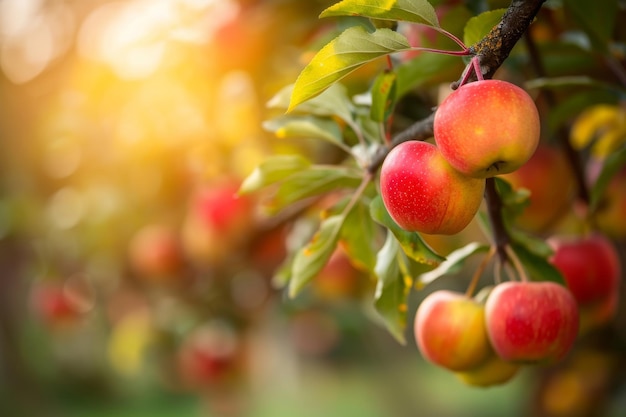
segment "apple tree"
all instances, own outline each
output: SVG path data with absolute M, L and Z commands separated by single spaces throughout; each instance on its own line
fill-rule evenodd
M 458 373 L 467 383 L 482 386 L 507 382 L 520 366 L 562 362 L 584 348 L 590 335 L 617 333 L 613 320 L 620 313 L 619 296 L 622 267 L 626 197 L 624 174 L 626 167 L 624 35 L 615 17 L 625 13 L 618 1 L 596 5 L 577 0 L 553 2 L 513 0 L 510 4 L 474 5 L 474 14 L 458 2 L 344 0 L 328 6 L 319 16 L 341 28 L 312 56 L 293 83 L 278 91 L 268 104 L 274 115 L 263 124 L 279 141 L 319 140 L 328 151 L 318 155 L 280 153 L 267 157 L 244 181 L 239 193 L 259 195 L 270 217 L 289 213 L 292 224 L 311 222 L 310 211 L 318 213 L 314 228 L 305 238 L 297 226 L 286 259 L 274 276 L 273 283 L 294 299 L 309 286 L 339 247 L 376 285 L 371 300 L 381 321 L 400 343 L 406 343 L 407 325 L 411 320 L 407 299 L 436 280 L 473 266 L 466 293 L 434 293 L 419 306 L 414 331 L 420 351 L 432 362 Z M 613 353 L 625 345 L 610 338 L 604 347 Z M 439 235 L 452 235 L 451 245 L 441 246 Z M 471 223 L 481 230 L 483 235 L 465 233 Z

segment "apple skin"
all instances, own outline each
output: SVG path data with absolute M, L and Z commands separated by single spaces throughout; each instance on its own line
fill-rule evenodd
M 578 334 L 579 324 L 579 315 L 577 303 L 572 294 L 566 287 L 553 282 L 509 282 L 498 284 L 491 292 L 486 302 L 485 308 L 487 331 L 495 352 L 504 360 L 519 363 L 554 363 L 565 357 L 572 347 Z
M 540 144 L 531 158 L 517 170 L 509 174 L 503 175 L 502 178 L 508 181 L 515 190 L 523 188 L 530 191 L 529 204 L 521 214 L 515 220 L 516 225 L 525 230 L 535 233 L 544 233 L 562 217 L 571 207 L 572 197 L 575 190 L 575 181 L 564 154 L 554 147 Z
M 380 187 L 383 201 L 389 213 L 396 223 L 405 230 L 425 233 L 450 235 L 458 233 L 468 225 L 478 210 L 482 201 L 485 184 L 485 180 L 466 177 L 451 167 L 433 144 L 417 141 L 408 141 L 397 146 L 388 154 L 381 168 Z
M 580 237 L 554 236 L 548 239 L 548 243 L 555 251 L 549 260 L 562 274 L 573 296 L 579 304 L 581 317 L 581 331 L 606 322 L 614 315 L 618 302 L 618 296 L 622 270 L 619 256 L 615 247 L 609 239 L 603 235 L 595 233 L 588 236 Z
M 133 270 L 141 277 L 160 279 L 165 279 L 173 276 L 180 272 L 183 265 L 183 257 L 177 233 L 173 229 L 161 224 L 150 224 L 139 229 L 132 237 L 129 246 L 129 261 Z
M 442 102 L 436 111 L 434 119 L 434 133 L 435 141 L 445 159 L 461 173 L 476 178 L 485 178 L 512 172 L 521 167 L 533 154 L 538 145 L 540 136 L 540 121 L 537 109 L 531 97 L 521 88 L 508 82 L 499 80 L 483 80 L 464 85 L 453 92 Z
M 485 325 L 485 312 L 484 305 L 462 294 L 446 290 L 438 290 L 428 295 L 420 304 L 417 310 L 414 325 L 414 332 L 417 345 L 421 353 L 428 361 L 453 371 L 462 371 L 472 369 L 484 362 L 489 356 L 491 351 Z
M 511 380 L 518 372 L 521 367 L 519 364 L 505 361 L 492 351 L 487 360 L 475 368 L 465 371 L 455 373 L 458 379 L 468 385 L 480 387 L 488 387 L 497 385 L 501 385 Z

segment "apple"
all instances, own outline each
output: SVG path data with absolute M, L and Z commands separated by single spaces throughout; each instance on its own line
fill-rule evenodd
M 201 326 L 188 334 L 179 349 L 177 356 L 178 370 L 184 382 L 188 385 L 194 387 L 219 384 L 224 382 L 236 374 L 239 364 L 241 353 L 239 336 L 229 324 L 216 321 Z
M 63 326 L 76 322 L 81 317 L 84 312 L 81 308 L 81 305 L 71 295 L 65 288 L 64 284 L 51 282 L 38 282 L 33 285 L 31 293 L 31 307 L 35 315 L 45 323 L 52 327 Z
M 140 277 L 145 277 L 159 279 L 163 279 L 171 277 L 180 272 L 183 265 L 183 256 L 176 231 L 166 225 L 160 224 L 150 224 L 139 229 L 132 237 L 129 246 L 129 261 L 132 268 Z
M 482 387 L 486 387 L 504 384 L 512 379 L 518 372 L 521 367 L 519 364 L 505 361 L 492 351 L 489 357 L 483 363 L 472 369 L 455 373 L 458 379 L 468 385 Z
M 453 371 L 462 371 L 472 369 L 485 362 L 490 355 L 491 349 L 485 325 L 485 310 L 484 305 L 463 294 L 447 290 L 438 290 L 428 295 L 420 304 L 417 310 L 414 323 L 414 333 L 417 345 L 421 353 L 428 361 Z
M 333 253 L 326 264 L 313 280 L 313 289 L 316 295 L 322 299 L 327 300 L 339 300 L 351 297 L 357 294 L 359 289 L 360 273 L 353 265 L 344 250 L 338 247 Z
M 595 324 L 601 324 L 612 317 L 617 307 L 618 295 L 622 269 L 618 253 L 615 247 L 609 239 L 601 234 L 595 233 L 587 236 L 581 237 L 552 236 L 548 241 L 549 245 L 555 250 L 549 261 L 561 272 L 570 291 L 578 303 L 581 310 L 581 329 L 586 329 Z
M 233 179 L 225 179 L 200 187 L 192 196 L 190 205 L 183 222 L 181 237 L 184 252 L 188 259 L 196 264 L 205 265 L 213 265 L 223 261 L 234 253 L 246 240 L 253 225 L 253 211 L 254 207 L 252 199 L 247 196 L 238 196 L 240 182 Z
M 570 291 L 565 286 L 552 282 L 518 282 L 508 281 L 495 286 L 486 301 L 485 310 L 486 323 L 488 335 L 495 352 L 504 360 L 519 363 L 554 363 L 565 357 L 572 347 L 578 334 L 579 324 L 579 315 L 577 303 Z
M 470 178 L 460 173 L 450 166 L 436 147 L 430 143 L 418 141 L 409 141 L 400 144 L 391 150 L 382 165 L 380 175 L 380 188 L 383 201 L 390 215 L 399 226 L 408 231 L 416 231 L 428 234 L 456 234 L 466 227 L 479 209 L 483 196 L 485 183 L 483 179 Z
M 530 191 L 529 204 L 515 221 L 517 225 L 526 230 L 536 233 L 544 233 L 562 217 L 571 207 L 572 198 L 575 190 L 575 181 L 568 163 L 563 153 L 556 148 L 540 144 L 531 158 L 517 170 L 501 177 L 510 183 L 514 189 L 525 189 Z
M 538 111 L 531 97 L 521 88 L 511 83 L 500 80 L 482 80 L 463 85 L 446 97 L 435 112 L 434 123 L 434 135 L 435 141 L 445 159 L 456 169 L 465 175 L 477 178 L 484 178 L 512 172 L 521 167 L 533 154 L 538 145 L 540 136 L 540 121 Z

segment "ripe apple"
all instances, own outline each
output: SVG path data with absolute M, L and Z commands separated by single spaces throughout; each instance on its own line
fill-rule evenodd
M 417 310 L 414 325 L 414 332 L 418 348 L 424 357 L 431 362 L 438 365 L 454 371 L 463 371 L 475 368 L 487 360 L 491 352 L 485 324 L 485 310 L 484 305 L 463 294 L 445 290 L 438 290 L 428 295 L 421 303 Z
M 570 291 L 578 303 L 581 310 L 581 329 L 596 324 L 600 324 L 611 318 L 616 308 L 622 269 L 618 253 L 610 240 L 603 235 L 596 233 L 583 237 L 554 236 L 547 241 L 554 250 L 554 254 L 550 259 L 551 263 L 560 271 L 564 278 Z
M 486 387 L 503 384 L 511 380 L 518 372 L 521 366 L 515 363 L 505 361 L 492 351 L 488 358 L 481 364 L 476 367 L 466 371 L 456 372 L 456 376 L 463 382 L 471 386 Z
M 230 377 L 235 375 L 240 361 L 241 350 L 239 336 L 230 325 L 219 322 L 212 322 L 196 329 L 189 334 L 181 345 L 177 355 L 178 369 L 184 382 L 190 386 L 194 387 L 219 384 L 224 382 Z
M 405 230 L 422 232 L 428 234 L 456 234 L 468 225 L 478 210 L 483 197 L 485 181 L 481 179 L 471 178 L 461 174 L 450 166 L 434 144 L 417 141 L 409 141 L 396 146 L 387 156 L 381 168 L 380 179 L 380 188 L 383 201 L 389 213 L 396 223 Z
M 436 143 L 445 159 L 461 173 L 476 178 L 484 178 L 512 172 L 521 167 L 532 155 L 538 145 L 540 134 L 540 121 L 537 109 L 531 97 L 521 88 L 508 82 L 499 80 L 482 80 L 464 85 L 453 92 L 442 102 L 436 111 L 434 121 L 434 136 Z
M 197 190 L 192 197 L 189 209 L 183 222 L 181 239 L 185 255 L 194 263 L 211 265 L 222 261 L 234 253 L 236 248 L 242 244 L 248 236 L 249 231 L 253 224 L 253 203 L 250 197 L 237 195 L 240 182 L 228 179 L 201 187 Z
M 526 230 L 536 233 L 544 232 L 557 221 L 570 209 L 573 193 L 575 189 L 575 181 L 567 161 L 563 153 L 556 148 L 540 144 L 531 158 L 516 171 L 502 176 L 506 180 L 511 183 L 514 189 L 526 189 L 530 192 L 529 203 L 521 215 L 516 218 L 516 224 Z
M 487 331 L 494 350 L 503 360 L 521 363 L 551 363 L 562 359 L 571 349 L 578 333 L 579 323 L 579 315 L 577 303 L 570 291 L 565 287 L 553 282 L 515 282 L 509 281 L 498 285 L 493 289 L 486 301 L 485 310 Z
M 63 284 L 50 282 L 38 282 L 33 285 L 31 296 L 31 306 L 35 314 L 44 322 L 53 327 L 64 326 L 76 322 L 84 312 L 81 308 L 80 304 L 66 291 Z
M 353 266 L 345 252 L 339 247 L 333 253 L 327 263 L 313 280 L 313 289 L 316 295 L 322 299 L 329 300 L 345 299 L 357 295 L 359 288 L 359 282 L 361 277 L 359 271 Z
M 179 272 L 183 264 L 183 260 L 182 253 L 177 234 L 172 228 L 162 224 L 150 224 L 139 229 L 133 236 L 130 242 L 129 249 L 129 261 L 133 269 L 139 276 L 148 278 L 163 279 L 171 277 Z

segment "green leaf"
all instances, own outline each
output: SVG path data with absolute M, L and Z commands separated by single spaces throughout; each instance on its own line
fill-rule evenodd
M 310 167 L 306 170 L 294 173 L 283 181 L 279 186 L 278 190 L 271 200 L 268 208 L 272 211 L 276 212 L 297 201 L 341 188 L 356 188 L 362 182 L 362 174 L 360 171 L 338 166 L 315 165 Z
M 589 37 L 594 49 L 607 53 L 608 51 L 609 42 L 613 34 L 618 14 L 618 1 L 607 1 L 600 4 L 587 0 L 564 0 L 564 7 Z
M 341 241 L 344 249 L 353 263 L 362 269 L 372 272 L 374 268 L 376 260 L 376 252 L 374 246 L 376 239 L 376 235 L 377 225 L 373 222 L 369 212 L 369 207 L 361 198 L 348 214 L 344 223 L 341 235 Z
M 511 247 L 528 273 L 529 277 L 527 277 L 533 281 L 551 281 L 562 285 L 566 285 L 565 281 L 558 269 L 549 262 L 546 257 L 538 254 L 518 242 L 512 242 Z
M 614 176 L 622 167 L 626 166 L 626 148 L 622 148 L 607 157 L 604 162 L 600 173 L 591 190 L 590 207 L 592 211 L 598 208 L 606 191 L 607 187 Z
M 322 221 L 318 230 L 310 241 L 306 246 L 296 253 L 292 267 L 292 271 L 289 289 L 289 296 L 293 298 L 302 290 L 304 286 L 314 278 L 322 269 L 327 263 L 337 245 L 340 233 L 345 217 L 340 215 L 336 215 L 327 218 Z
M 507 9 L 497 9 L 495 10 L 487 11 L 475 16 L 468 20 L 465 26 L 463 40 L 466 45 L 474 45 L 490 32 L 492 28 L 498 24 L 506 10 Z
M 416 57 L 399 66 L 396 71 L 397 75 L 396 101 L 412 90 L 427 85 L 436 85 L 442 82 L 451 81 L 458 79 L 465 66 L 462 59 L 456 56 L 431 53 L 423 53 Z
M 439 25 L 438 18 L 432 5 L 426 0 L 344 0 L 329 7 L 320 14 L 320 18 L 335 16 L 352 16 L 356 15 L 376 19 L 413 22 L 438 27 Z
M 297 113 L 320 116 L 324 117 L 335 116 L 347 122 L 352 121 L 352 113 L 354 109 L 349 97 L 348 96 L 346 87 L 337 83 L 332 85 L 319 95 L 307 101 L 300 104 L 293 109 L 291 113 Z M 294 85 L 289 85 L 280 90 L 267 104 L 268 108 L 287 110 L 294 90 Z
M 373 32 L 367 32 L 362 26 L 356 26 L 347 29 L 320 50 L 303 70 L 297 79 L 293 90 L 288 111 L 292 111 L 298 105 L 318 95 L 331 86 L 331 85 L 366 63 L 388 54 L 410 49 L 410 45 L 405 37 L 389 29 L 378 29 Z
M 303 157 L 298 155 L 276 155 L 268 158 L 257 167 L 253 171 L 242 183 L 240 187 L 239 193 L 243 194 L 253 192 L 285 179 L 291 175 L 306 169 L 311 165 L 309 161 Z
M 387 120 L 393 111 L 395 105 L 396 87 L 396 82 L 397 76 L 395 72 L 387 71 L 378 75 L 374 81 L 371 91 L 372 95 L 372 105 L 370 111 L 370 116 L 372 120 L 382 123 Z
M 376 310 L 382 318 L 385 325 L 391 334 L 402 344 L 406 344 L 404 332 L 407 324 L 407 300 L 408 294 L 412 286 L 412 280 L 410 276 L 404 276 L 401 269 L 402 252 L 398 242 L 392 234 L 388 233 L 385 243 L 378 253 L 376 260 L 375 272 L 378 279 L 375 295 L 375 300 L 374 305 Z
M 474 254 L 489 251 L 489 245 L 483 244 L 476 242 L 472 242 L 463 247 L 451 252 L 443 262 L 437 267 L 429 271 L 418 276 L 417 280 L 422 285 L 427 285 L 440 277 L 458 272 L 462 267 L 465 261 Z
M 494 177 L 496 189 L 501 199 L 503 206 L 503 216 L 508 223 L 512 224 L 515 218 L 522 214 L 522 213 L 529 203 L 530 192 L 526 189 L 522 188 L 518 189 L 514 189 L 510 183 L 504 179 L 499 177 Z
M 284 116 L 264 122 L 263 127 L 267 130 L 276 134 L 277 138 L 306 138 L 321 139 L 336 145 L 343 145 L 341 128 L 335 120 L 311 116 Z
M 410 232 L 403 229 L 392 219 L 384 205 L 381 196 L 376 196 L 370 205 L 370 215 L 376 222 L 388 228 L 393 234 L 400 244 L 407 256 L 420 263 L 435 266 L 440 264 L 445 258 L 435 252 L 424 242 L 419 234 L 415 232 Z

